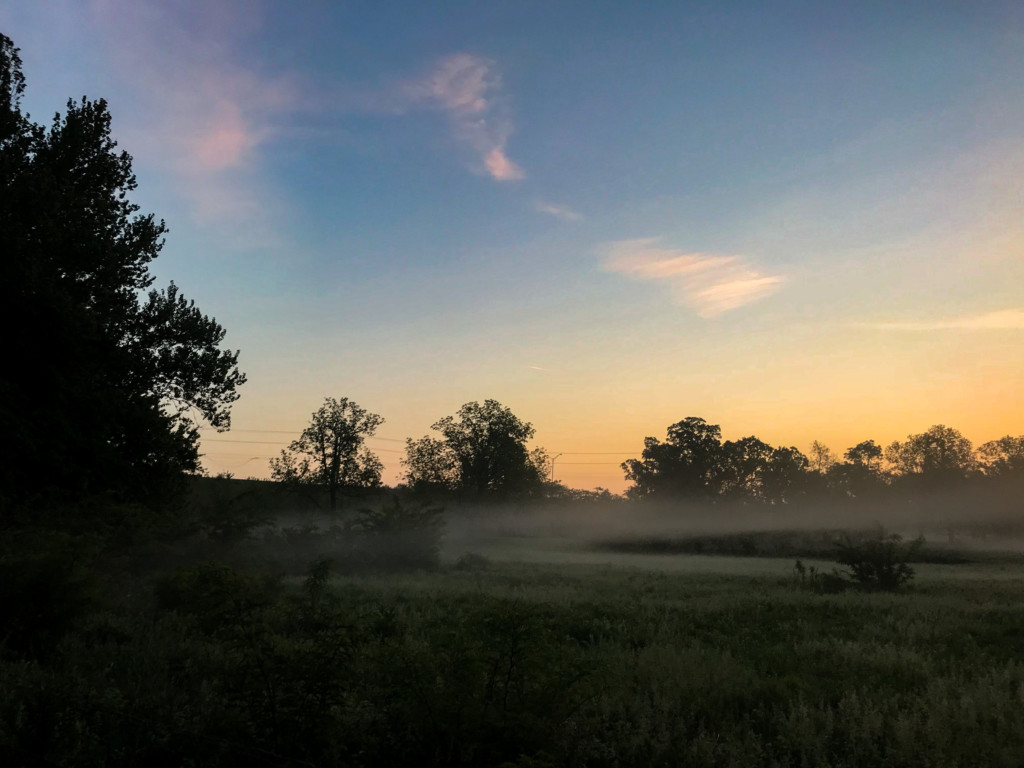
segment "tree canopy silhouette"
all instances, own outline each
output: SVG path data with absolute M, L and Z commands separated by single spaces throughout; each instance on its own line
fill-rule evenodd
M 885 451 L 885 458 L 896 470 L 904 481 L 911 482 L 923 488 L 933 488 L 961 482 L 977 469 L 977 462 L 971 442 L 955 429 L 941 425 L 935 425 L 923 433 L 909 435 L 904 442 L 894 441 Z
M 219 349 L 226 332 L 181 295 L 174 284 L 155 291 L 148 264 L 159 255 L 168 228 L 128 199 L 136 184 L 131 157 L 111 138 L 111 119 L 105 100 L 68 101 L 65 115 L 57 114 L 48 128 L 35 123 L 20 109 L 25 82 L 17 49 L 9 38 L 0 34 L 0 297 L 9 318 L 5 373 L 0 374 L 0 423 L 13 451 L 0 469 L 6 500 L 20 502 L 42 492 L 66 496 L 109 495 L 132 500 L 157 498 L 181 474 L 199 469 L 198 426 L 202 421 L 222 430 L 230 425 L 230 408 L 245 377 L 237 367 L 237 352 Z
M 626 478 L 634 483 L 628 494 L 635 498 L 642 498 L 662 496 L 696 499 L 709 499 L 720 494 L 722 462 L 721 430 L 719 426 L 708 424 L 702 417 L 689 417 L 668 427 L 666 441 L 662 442 L 653 437 L 645 437 L 642 460 L 630 459 L 622 464 Z
M 1007 435 L 999 439 L 984 443 L 977 450 L 981 465 L 988 476 L 997 477 L 1011 477 L 1024 478 L 1024 435 L 1016 437 Z
M 489 398 L 483 404 L 472 402 L 463 405 L 455 415 L 445 417 L 432 425 L 432 429 L 441 433 L 441 439 L 425 436 L 418 440 L 407 439 L 407 454 L 403 462 L 408 483 L 416 489 L 452 491 L 479 498 L 483 497 L 512 498 L 538 493 L 543 487 L 547 459 L 544 451 L 529 452 L 525 444 L 534 434 L 534 426 L 521 420 L 508 408 Z
M 281 456 L 270 461 L 273 478 L 280 481 L 320 486 L 328 489 L 331 511 L 336 510 L 339 491 L 345 487 L 374 487 L 379 485 L 383 466 L 378 457 L 363 446 L 366 437 L 373 436 L 376 430 L 384 421 L 383 417 L 367 411 L 348 399 L 326 398 L 324 403 L 311 417 L 310 425 L 304 429 L 300 437 L 281 452 Z
M 738 501 L 760 501 L 772 504 L 787 503 L 807 491 L 809 459 L 794 447 L 773 447 L 753 436 L 722 443 L 720 427 L 697 417 L 689 417 L 668 427 L 665 442 L 652 437 L 645 438 L 641 459 L 629 459 L 621 465 L 627 479 L 634 483 L 626 494 L 633 498 L 667 498 L 707 501 L 726 499 Z

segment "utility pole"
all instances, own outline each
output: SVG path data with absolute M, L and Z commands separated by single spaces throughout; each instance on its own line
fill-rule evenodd
M 551 458 L 551 463 L 549 479 L 550 483 L 554 481 L 555 460 L 564 454 L 560 453 Z

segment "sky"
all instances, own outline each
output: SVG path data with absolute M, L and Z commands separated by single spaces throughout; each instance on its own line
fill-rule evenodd
M 419 438 L 466 402 L 495 398 L 536 427 L 535 444 L 557 455 L 553 477 L 573 487 L 625 489 L 620 462 L 639 455 L 646 435 L 663 439 L 668 425 L 694 415 L 720 425 L 727 440 L 753 434 L 777 446 L 824 442 L 838 453 L 867 438 L 885 444 L 943 423 L 978 443 L 1024 431 L 1024 3 L 992 1 L 646 3 L 501 1 L 482 3 L 259 2 L 1 1 L 0 28 L 20 48 L 28 87 L 22 107 L 44 123 L 72 97 L 106 98 L 119 145 L 134 157 L 137 204 L 167 221 L 170 233 L 154 270 L 222 324 L 247 376 L 229 433 L 203 432 L 204 467 L 212 474 L 267 477 L 267 461 L 299 433 L 326 397 L 346 397 L 386 419 L 369 445 L 385 463 L 385 482 L 398 482 L 405 437 Z

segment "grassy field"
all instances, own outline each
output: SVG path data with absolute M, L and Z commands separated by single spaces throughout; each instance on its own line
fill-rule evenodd
M 543 717 L 526 752 L 531 759 L 561 765 L 763 765 L 850 766 L 1019 765 L 1024 751 L 1024 583 L 1010 565 L 922 566 L 916 587 L 900 595 L 862 594 L 818 595 L 794 589 L 788 561 L 684 556 L 664 570 L 665 558 L 642 567 L 504 563 L 484 573 L 448 573 L 402 578 L 345 580 L 336 588 L 366 604 L 402 606 L 400 644 L 408 650 L 425 642 L 428 656 L 450 646 L 452 627 L 475 641 L 486 664 L 508 673 L 501 700 L 507 714 L 532 712 Z M 457 670 L 442 652 L 429 664 L 438 675 L 424 693 L 424 710 L 434 711 Z M 466 698 L 486 711 L 488 685 L 483 676 Z
M 474 541 L 482 557 L 459 560 L 459 550 L 448 548 L 441 569 L 400 574 L 335 575 L 322 563 L 303 576 L 209 563 L 106 578 L 88 613 L 52 644 L 0 663 L 0 757 L 5 765 L 387 765 L 652 766 L 1020 766 L 1024 752 L 1024 571 L 1016 554 L 989 554 L 955 564 L 919 564 L 913 585 L 898 593 L 815 594 L 794 580 L 793 559 L 609 552 L 565 539 L 508 536 Z

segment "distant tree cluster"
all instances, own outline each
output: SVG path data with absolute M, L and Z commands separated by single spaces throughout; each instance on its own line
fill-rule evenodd
M 526 444 L 534 435 L 534 426 L 516 417 L 509 408 L 494 400 L 464 404 L 455 415 L 444 417 L 431 427 L 440 433 L 439 437 L 425 436 L 419 440 L 407 439 L 404 479 L 408 487 L 422 496 L 455 497 L 465 500 L 506 500 L 536 497 L 544 493 L 546 472 L 551 460 L 542 448 L 528 449 Z M 312 415 L 310 425 L 271 463 L 272 477 L 277 481 L 323 488 L 329 492 L 331 510 L 337 509 L 340 495 L 347 490 L 379 487 L 383 465 L 377 456 L 364 445 L 384 421 L 383 417 L 365 410 L 347 398 L 327 398 L 323 406 Z
M 681 499 L 706 502 L 729 501 L 787 504 L 811 496 L 829 495 L 837 498 L 869 500 L 902 492 L 914 494 L 947 490 L 977 481 L 1024 482 L 1024 437 L 1005 436 L 974 449 L 970 440 L 953 428 L 937 425 L 920 434 L 909 435 L 905 441 L 895 441 L 885 448 L 868 439 L 846 450 L 841 461 L 823 444 L 815 440 L 807 457 L 795 447 L 773 447 L 753 436 L 722 442 L 720 427 L 697 417 L 689 417 L 669 427 L 665 441 L 646 437 L 642 457 L 622 463 L 626 478 L 633 484 L 626 494 L 633 499 Z
M 621 464 L 627 479 L 633 483 L 627 494 L 632 498 L 680 498 L 703 501 L 726 499 L 737 501 L 754 500 L 771 504 L 786 503 L 808 491 L 809 459 L 795 447 L 774 447 L 752 436 L 733 441 L 721 441 L 721 428 L 698 417 L 689 417 L 670 426 L 664 442 L 652 437 L 646 437 L 641 459 L 632 459 Z
M 848 448 L 840 457 L 819 441 L 812 442 L 807 456 L 794 446 L 773 446 L 753 436 L 723 441 L 720 427 L 695 416 L 668 426 L 666 440 L 646 437 L 641 457 L 621 464 L 630 485 L 625 497 L 634 500 L 680 500 L 699 503 L 785 505 L 824 499 L 870 502 L 954 489 L 968 482 L 991 481 L 991 485 L 1017 483 L 1024 489 L 1024 437 L 1007 437 L 985 443 L 977 449 L 955 429 L 940 425 L 884 447 L 869 439 Z M 476 501 L 539 499 L 585 502 L 607 502 L 615 499 L 607 490 L 575 491 L 547 479 L 551 460 L 544 448 L 527 448 L 535 429 L 496 400 L 469 403 L 431 426 L 438 435 L 406 440 L 403 480 L 406 486 L 421 496 Z M 327 399 L 298 439 L 270 463 L 274 479 L 328 489 L 333 509 L 342 490 L 380 486 L 382 463 L 363 443 L 384 420 L 345 398 Z

